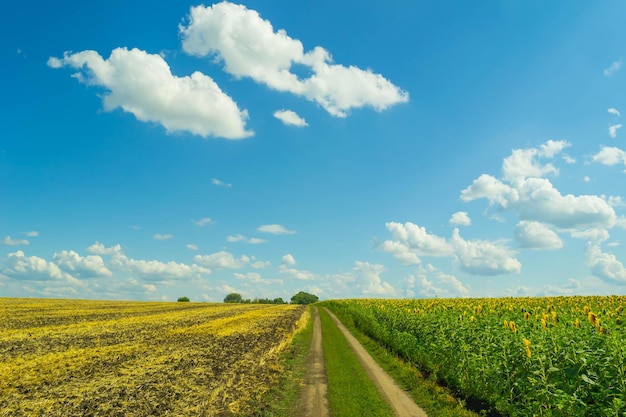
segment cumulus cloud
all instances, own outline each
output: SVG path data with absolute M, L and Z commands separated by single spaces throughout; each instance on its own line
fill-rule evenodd
M 428 298 L 443 297 L 467 297 L 470 289 L 454 276 L 441 271 L 430 264 L 418 267 L 414 275 L 408 275 L 404 280 L 405 290 L 407 297 L 413 297 L 417 295 Z
M 348 111 L 354 108 L 371 107 L 379 112 L 395 104 L 409 101 L 408 93 L 395 86 L 381 75 L 352 66 L 347 67 L 333 63 L 329 52 L 319 46 L 305 53 L 301 42 L 288 36 L 284 30 L 275 31 L 271 23 L 263 18 L 255 11 L 227 1 L 209 6 L 197 6 L 191 8 L 187 24 L 180 26 L 183 50 L 192 55 L 211 58 L 224 64 L 224 70 L 237 78 L 248 77 L 275 90 L 288 92 L 318 103 L 333 116 L 346 117 Z M 306 66 L 312 74 L 307 78 L 301 79 L 291 71 L 294 65 Z
M 158 240 L 168 240 L 174 237 L 170 234 L 158 234 L 158 233 L 153 236 L 153 239 Z
M 197 245 L 193 244 L 188 244 L 187 243 L 186 248 L 193 251 L 198 251 L 199 249 L 199 247 Z
M 28 232 L 23 232 L 23 234 L 29 237 L 37 237 L 39 236 L 39 232 L 37 231 L 26 231 Z
M 37 256 L 26 256 L 23 251 L 18 251 L 8 254 L 5 260 L 3 269 L 1 270 L 2 274 L 14 279 L 40 281 L 55 280 L 62 280 L 65 276 L 57 265 Z
M 107 248 L 103 244 L 99 242 L 95 242 L 95 243 L 87 248 L 87 252 L 98 255 L 107 255 L 122 254 L 122 249 L 119 244 Z
M 51 68 L 69 67 L 79 70 L 73 76 L 86 85 L 102 87 L 107 91 L 102 97 L 104 110 L 109 111 L 119 108 L 134 115 L 139 121 L 160 123 L 168 132 L 187 132 L 203 137 L 213 136 L 231 139 L 239 139 L 251 136 L 253 132 L 246 129 L 245 125 L 248 115 L 246 110 L 240 110 L 232 98 L 225 94 L 211 78 L 199 72 L 195 72 L 190 76 L 179 77 L 172 74 L 169 66 L 160 55 L 148 53 L 139 49 L 116 48 L 106 60 L 95 51 L 89 50 L 76 53 L 65 53 L 63 58 L 50 57 L 48 64 Z
M 277 235 L 288 234 L 293 234 L 297 232 L 290 230 L 279 224 L 269 224 L 267 225 L 262 225 L 257 228 L 258 231 Z
M 215 253 L 206 255 L 198 255 L 194 256 L 194 260 L 200 264 L 211 268 L 230 269 L 235 269 L 242 268 L 250 262 L 250 258 L 244 255 L 237 259 L 233 254 L 225 251 L 220 251 Z
M 272 265 L 271 264 L 269 261 L 256 261 L 252 263 L 251 262 L 250 266 L 255 269 L 263 269 Z
M 14 239 L 9 236 L 6 236 L 2 241 L 2 245 L 12 246 L 29 245 L 29 241 L 25 239 Z
M 454 250 L 454 254 L 455 260 L 461 269 L 471 274 L 478 275 L 494 275 L 514 273 L 519 273 L 521 270 L 521 263 L 514 256 L 514 252 L 502 245 L 492 242 L 481 240 L 464 240 L 460 235 L 458 229 L 454 229 L 450 242 Z
M 109 264 L 112 269 L 118 269 L 138 275 L 145 280 L 154 281 L 166 281 L 174 279 L 180 279 L 204 276 L 210 274 L 211 270 L 207 268 L 201 267 L 195 264 L 189 265 L 172 261 L 168 262 L 163 262 L 155 260 L 139 260 L 129 258 L 122 254 L 117 254 L 111 260 Z
M 612 114 L 618 117 L 620 117 L 620 112 L 615 108 L 609 108 L 608 111 L 609 114 Z
M 623 57 L 618 60 L 613 62 L 610 66 L 606 68 L 603 72 L 605 76 L 609 76 L 616 72 L 620 70 L 621 67 L 623 62 Z
M 101 256 L 97 255 L 90 255 L 83 257 L 73 250 L 64 250 L 54 254 L 53 258 L 55 263 L 63 270 L 69 273 L 76 278 L 109 277 L 113 274 L 105 265 Z
M 194 221 L 193 222 L 195 225 L 201 227 L 206 225 L 213 224 L 214 222 L 211 218 L 207 217 L 201 219 L 200 220 Z
M 558 234 L 542 223 L 534 221 L 522 221 L 517 224 L 515 232 L 515 237 L 521 248 L 533 249 L 537 250 L 542 249 L 546 249 L 550 250 L 555 249 L 559 249 L 563 247 L 563 243 Z
M 616 138 L 617 135 L 617 131 L 622 128 L 622 124 L 616 124 L 612 125 L 609 125 L 608 129 L 610 137 L 612 138 Z
M 614 147 L 609 147 L 603 146 L 599 152 L 592 157 L 592 161 L 605 165 L 609 165 L 624 164 L 626 167 L 626 152 L 620 148 Z
M 231 188 L 232 186 L 233 185 L 229 183 L 225 183 L 225 182 L 221 180 L 216 178 L 212 178 L 211 183 L 214 185 L 227 188 Z
M 594 275 L 603 280 L 610 283 L 615 283 L 625 285 L 626 283 L 626 270 L 621 262 L 612 254 L 602 252 L 601 248 L 597 245 L 589 244 L 586 249 L 587 263 Z
M 453 214 L 449 221 L 449 224 L 453 225 L 457 225 L 468 226 L 471 224 L 471 220 L 467 212 L 460 211 Z
M 427 232 L 425 228 L 410 222 L 404 224 L 392 222 L 386 224 L 388 230 L 392 233 L 394 240 L 385 241 L 381 246 L 383 250 L 392 253 L 401 262 L 407 264 L 420 264 L 419 256 L 444 257 L 452 257 L 460 268 L 469 273 L 477 275 L 492 275 L 514 273 L 520 272 L 521 263 L 515 259 L 511 250 L 500 244 L 493 242 L 479 240 L 471 241 L 465 240 L 459 235 L 459 230 L 455 228 L 449 240 Z
M 509 157 L 504 159 L 502 169 L 504 180 L 512 180 L 521 177 L 542 177 L 548 174 L 558 175 L 559 170 L 550 163 L 544 164 L 540 162 L 540 158 L 552 158 L 559 153 L 565 148 L 571 146 L 569 142 L 565 141 L 556 141 L 550 140 L 536 148 L 518 149 L 514 149 Z
M 296 264 L 296 261 L 294 257 L 290 254 L 286 254 L 281 259 L 283 264 L 287 265 L 292 266 Z
M 237 235 L 232 235 L 227 237 L 227 242 L 232 242 L 230 243 L 238 242 L 242 242 L 252 244 L 259 244 L 264 243 L 267 241 L 266 240 L 259 238 L 249 238 L 245 236 L 240 234 L 235 234 Z
M 395 295 L 396 291 L 389 283 L 382 280 L 380 276 L 385 270 L 385 266 L 378 264 L 372 264 L 368 262 L 356 261 L 352 271 L 353 272 L 356 286 L 360 288 L 363 295 L 372 296 L 386 296 L 390 297 Z
M 304 127 L 309 125 L 305 120 L 305 119 L 301 117 L 296 113 L 294 111 L 288 110 L 283 109 L 283 110 L 274 111 L 273 116 L 283 122 L 283 124 L 293 126 L 300 127 Z

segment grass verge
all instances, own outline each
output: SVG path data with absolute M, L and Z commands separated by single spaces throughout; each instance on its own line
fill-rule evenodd
M 285 350 L 280 363 L 281 371 L 280 382 L 277 384 L 259 401 L 257 410 L 251 415 L 254 417 L 297 417 L 297 408 L 306 369 L 307 356 L 310 348 L 313 332 L 313 313 L 310 306 L 309 308 L 310 319 L 303 331 L 296 334 L 290 347 Z
M 323 336 L 322 341 L 326 366 L 329 412 L 331 417 L 350 417 L 354 416 L 373 417 L 389 417 L 394 415 L 392 410 L 374 384 L 369 378 L 344 336 L 323 308 L 318 308 L 320 316 Z
M 421 372 L 413 365 L 404 361 L 356 328 L 352 320 L 333 310 L 333 312 L 351 332 L 376 361 L 402 388 L 406 390 L 418 405 L 425 410 L 429 417 L 479 417 L 480 415 L 465 408 L 463 401 L 454 397 L 448 389 L 439 385 L 434 379 L 425 378 Z M 319 307 L 320 313 L 324 309 Z

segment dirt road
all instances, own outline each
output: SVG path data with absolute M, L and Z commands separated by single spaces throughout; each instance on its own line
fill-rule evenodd
M 317 308 L 313 308 L 314 315 L 313 336 L 307 360 L 307 371 L 304 381 L 304 387 L 302 392 L 298 409 L 298 416 L 305 417 L 328 417 L 327 386 L 324 357 L 322 345 L 322 339 L 321 322 Z
M 336 317 L 336 316 L 326 309 L 325 309 L 345 336 L 367 373 L 387 400 L 398 417 L 427 417 L 427 414 L 418 406 L 414 402 L 405 391 L 400 388 L 395 382 L 374 360 L 358 341 Z
M 328 407 L 326 394 L 327 388 L 323 354 L 321 325 L 317 308 L 314 308 L 314 332 L 311 347 L 307 361 L 308 365 L 308 372 L 305 378 L 305 385 L 300 402 L 298 416 L 307 417 L 328 417 Z M 389 403 L 397 417 L 427 417 L 426 413 L 418 406 L 414 402 L 376 362 L 338 319 L 329 311 L 325 309 L 345 336 L 369 376 Z

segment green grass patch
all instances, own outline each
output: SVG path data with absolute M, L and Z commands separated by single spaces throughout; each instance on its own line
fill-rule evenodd
M 310 315 L 310 319 L 304 330 L 296 335 L 290 347 L 283 352 L 282 358 L 280 363 L 282 370 L 279 383 L 273 386 L 271 390 L 259 401 L 257 410 L 251 415 L 254 417 L 297 417 L 297 409 L 305 374 L 307 370 L 306 366 L 308 353 L 310 349 L 313 332 L 313 312 L 309 306 Z
M 454 397 L 447 388 L 441 386 L 434 380 L 426 377 L 413 365 L 404 361 L 356 328 L 351 318 L 343 316 L 336 311 L 331 309 L 334 313 L 350 331 L 383 369 L 399 384 L 430 417 L 477 417 L 481 415 L 464 408 L 464 402 Z M 324 309 L 319 307 L 320 312 Z
M 324 309 L 319 308 L 323 336 L 322 340 L 326 365 L 326 372 L 327 376 L 329 412 L 332 417 L 362 416 L 367 417 L 389 417 L 394 415 L 392 410 L 378 390 L 374 383 L 370 380 L 358 359 L 342 333 Z

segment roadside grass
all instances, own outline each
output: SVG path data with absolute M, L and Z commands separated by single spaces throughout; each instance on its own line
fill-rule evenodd
M 373 382 L 369 378 L 354 352 L 349 345 L 345 337 L 324 309 L 318 308 L 320 316 L 323 336 L 322 341 L 324 352 L 328 389 L 328 394 L 329 413 L 331 417 L 350 417 L 354 416 L 373 417 L 389 417 L 394 415 L 392 410 Z
M 384 370 L 399 384 L 430 417 L 479 417 L 480 415 L 465 408 L 463 401 L 454 397 L 448 389 L 439 385 L 435 380 L 425 377 L 414 365 L 404 361 L 356 328 L 352 320 L 333 311 L 334 313 Z M 320 315 L 324 308 L 319 308 Z
M 280 382 L 272 387 L 270 391 L 262 398 L 258 402 L 258 409 L 250 416 L 257 417 L 297 417 L 297 409 L 305 374 L 307 370 L 306 366 L 308 353 L 310 349 L 313 333 L 313 317 L 312 307 L 309 307 L 309 311 L 310 319 L 303 331 L 295 335 L 291 346 L 284 351 L 280 364 L 281 368 Z

